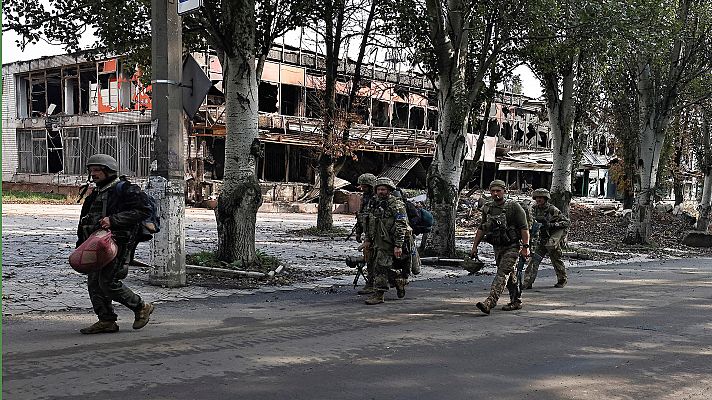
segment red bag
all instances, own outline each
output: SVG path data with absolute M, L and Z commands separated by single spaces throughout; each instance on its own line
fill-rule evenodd
M 101 269 L 110 263 L 116 258 L 118 251 L 118 247 L 110 231 L 102 229 L 99 229 L 90 235 L 89 238 L 73 251 L 69 258 L 69 262 L 72 268 L 78 272 L 87 274 Z

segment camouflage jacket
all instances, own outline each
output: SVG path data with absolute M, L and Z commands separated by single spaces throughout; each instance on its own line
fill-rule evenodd
M 371 192 L 362 194 L 362 196 L 360 209 L 356 217 L 357 220 L 355 228 L 355 233 L 358 235 L 368 231 L 368 225 L 370 218 L 370 212 L 371 206 L 375 201 L 375 197 Z
M 405 206 L 401 199 L 391 195 L 386 199 L 375 198 L 372 202 L 370 216 L 371 220 L 368 225 L 368 229 L 367 238 L 376 249 L 388 250 L 397 247 L 403 247 L 404 241 L 410 229 L 408 225 Z
M 130 244 L 134 242 L 139 227 L 139 223 L 148 217 L 151 212 L 151 207 L 141 198 L 141 189 L 135 184 L 126 183 L 119 194 L 116 188 L 120 178 L 116 178 L 110 182 L 100 187 L 96 187 L 83 203 L 77 233 L 78 238 L 77 247 L 83 242 L 94 232 L 100 228 L 99 221 L 105 216 L 109 217 L 111 224 L 111 231 L 118 245 Z
M 555 206 L 547 202 L 541 206 L 535 205 L 533 208 L 533 216 L 536 221 L 543 224 L 541 231 L 541 235 L 546 236 L 557 230 L 568 228 L 570 225 L 569 219 Z

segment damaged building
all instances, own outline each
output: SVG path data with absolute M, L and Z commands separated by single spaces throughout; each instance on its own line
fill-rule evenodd
M 38 190 L 76 188 L 87 179 L 84 168 L 87 157 L 98 152 L 110 154 L 119 162 L 121 173 L 139 182 L 150 174 L 152 137 L 150 88 L 142 85 L 139 71 L 122 57 L 108 57 L 94 61 L 80 54 L 48 57 L 3 65 L 3 105 L 2 116 L 3 186 L 34 187 Z M 360 173 L 369 172 L 391 177 L 406 188 L 424 188 L 426 171 L 432 159 L 438 120 L 437 97 L 433 84 L 424 76 L 371 64 L 364 67 L 357 98 L 356 119 L 349 136 L 354 155 L 338 166 L 337 187 L 349 186 Z M 318 196 L 316 158 L 320 145 L 320 95 L 325 83 L 325 61 L 323 56 L 298 48 L 279 46 L 272 49 L 265 64 L 259 88 L 259 128 L 264 157 L 258 160 L 256 174 L 264 188 L 265 200 L 308 201 Z M 536 187 L 549 186 L 551 178 L 551 139 L 547 122 L 540 121 L 542 102 L 520 95 L 500 93 L 486 114 L 478 117 L 466 139 L 468 159 L 472 161 L 478 131 L 486 123 L 484 146 L 480 159 L 484 165 L 470 186 L 480 186 L 497 176 L 518 187 L 525 183 Z M 191 121 L 186 121 L 185 143 L 187 199 L 190 204 L 209 204 L 219 191 L 224 172 L 225 114 L 221 67 L 217 57 L 210 53 L 192 53 L 213 84 L 201 108 Z M 606 172 L 613 153 L 612 139 L 598 136 L 584 152 L 575 194 L 613 197 L 616 191 Z M 345 58 L 339 65 L 336 102 L 344 105 L 351 88 L 355 62 Z

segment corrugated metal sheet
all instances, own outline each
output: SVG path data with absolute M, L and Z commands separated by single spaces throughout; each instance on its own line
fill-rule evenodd
M 378 177 L 387 177 L 393 180 L 396 185 L 401 181 L 414 166 L 421 160 L 417 157 L 411 157 L 399 161 L 387 167 Z
M 320 187 L 319 181 L 317 179 L 317 182 L 313 188 L 298 200 L 304 202 L 309 202 L 319 197 L 319 193 Z M 349 181 L 336 177 L 334 179 L 334 190 L 342 188 L 351 184 Z M 318 179 L 318 175 L 317 178 Z

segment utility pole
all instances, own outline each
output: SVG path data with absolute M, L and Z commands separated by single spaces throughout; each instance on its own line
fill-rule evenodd
M 151 171 L 147 193 L 157 200 L 161 222 L 161 231 L 156 234 L 151 244 L 151 268 L 148 281 L 155 286 L 178 287 L 186 285 L 184 220 L 185 208 L 185 183 L 184 179 L 185 161 L 183 137 L 184 121 L 182 102 L 181 74 L 182 68 L 182 22 L 177 13 L 177 0 L 152 0 L 152 123 L 153 145 Z

